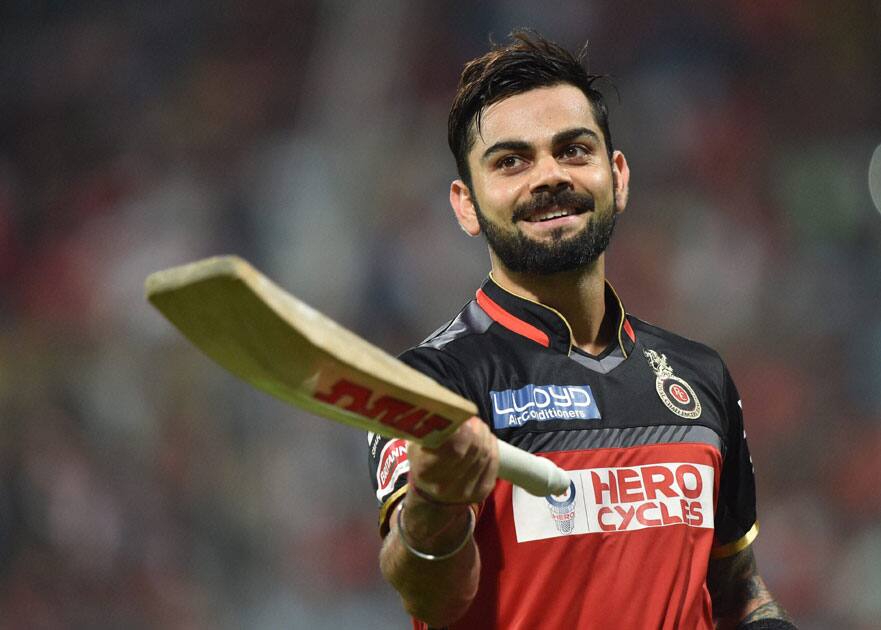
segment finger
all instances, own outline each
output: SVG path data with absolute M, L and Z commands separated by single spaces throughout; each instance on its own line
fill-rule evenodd
M 464 422 L 447 442 L 435 449 L 415 445 L 409 452 L 411 479 L 417 489 L 441 501 L 452 502 L 481 502 L 494 486 L 497 467 L 497 445 L 494 437 L 486 424 L 475 416 Z
M 490 457 L 481 473 L 480 477 L 476 484 L 475 491 L 476 495 L 479 496 L 481 501 L 492 492 L 498 479 L 498 457 L 497 444 L 493 444 L 494 453 Z
M 480 427 L 485 426 L 477 417 L 473 417 L 464 423 L 442 444 L 435 448 L 420 446 L 413 449 L 421 470 L 425 471 L 430 477 L 435 472 L 444 473 L 448 471 L 453 472 L 461 468 L 464 461 L 470 457 L 476 444 L 479 444 L 482 436 Z
M 459 472 L 459 477 L 463 482 L 465 488 L 470 491 L 475 488 L 490 460 L 492 452 L 491 448 L 493 438 L 484 425 L 474 427 L 473 439 Z
M 458 487 L 458 493 L 469 502 L 482 502 L 492 490 L 495 484 L 498 466 L 497 441 L 485 423 L 477 419 L 477 424 L 473 424 L 469 427 L 473 432 L 473 438 L 467 454 L 458 470 L 455 483 Z
M 476 501 L 482 501 L 494 488 L 498 475 L 498 443 L 496 438 L 487 427 L 483 433 L 481 446 L 482 456 L 480 460 L 481 466 L 472 472 L 471 479 L 471 493 L 475 498 Z

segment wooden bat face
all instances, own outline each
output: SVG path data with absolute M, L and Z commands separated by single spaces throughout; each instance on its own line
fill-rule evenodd
M 233 256 L 220 256 L 150 274 L 145 284 L 148 300 L 191 341 L 221 366 L 258 388 L 312 413 L 380 434 L 414 440 L 432 447 L 440 445 L 465 419 L 476 414 L 476 406 L 379 349 L 279 288 L 245 261 Z

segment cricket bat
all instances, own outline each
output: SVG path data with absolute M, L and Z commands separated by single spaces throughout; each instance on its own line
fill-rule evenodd
M 403 438 L 431 447 L 438 447 L 468 418 L 477 414 L 477 406 L 376 347 L 283 290 L 241 258 L 234 256 L 219 256 L 153 273 L 145 280 L 146 298 L 183 334 L 214 361 L 248 383 L 284 401 L 320 416 L 386 436 Z M 569 489 L 569 475 L 548 459 L 530 454 L 499 440 L 499 476 L 537 496 L 560 494 Z

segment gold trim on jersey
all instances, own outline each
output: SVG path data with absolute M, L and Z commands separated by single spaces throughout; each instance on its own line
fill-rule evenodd
M 379 512 L 379 523 L 380 531 L 384 536 L 384 533 L 387 529 L 386 519 L 390 512 L 397 503 L 406 494 L 407 486 L 405 483 L 404 485 L 392 493 L 383 503 Z
M 619 345 L 625 359 L 629 356 L 628 355 L 623 342 L 622 333 L 626 318 L 626 313 L 623 304 L 613 286 L 607 280 L 605 283 L 611 290 L 614 297 L 618 305 L 620 314 L 618 326 L 617 337 Z
M 739 539 L 712 549 L 710 556 L 711 559 L 719 559 L 729 557 L 745 549 L 750 546 L 757 536 L 759 532 L 759 525 L 757 521 L 745 535 Z
M 574 334 L 570 325 L 564 315 L 554 308 L 532 299 L 513 292 L 507 289 L 497 282 L 493 276 L 492 271 L 490 271 L 489 276 L 490 280 L 499 288 L 509 294 L 523 300 L 537 305 L 553 312 L 561 319 L 566 326 L 569 332 L 569 347 L 568 354 L 571 355 L 571 351 L 573 344 Z
M 489 274 L 489 279 L 500 289 L 513 296 L 542 307 L 555 313 L 563 322 L 566 326 L 569 332 L 569 350 L 568 354 L 571 354 L 574 338 L 574 334 L 568 321 L 564 315 L 554 308 L 532 299 L 518 294 L 503 287 L 494 277 L 492 271 Z M 626 318 L 626 312 L 620 298 L 611 283 L 604 279 L 604 287 L 608 286 L 611 290 L 619 309 L 617 341 L 625 359 L 629 356 L 623 342 L 622 333 Z

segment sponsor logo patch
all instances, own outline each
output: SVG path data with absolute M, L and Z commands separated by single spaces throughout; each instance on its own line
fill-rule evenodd
M 409 471 L 409 462 L 407 458 L 407 445 L 405 440 L 396 437 L 385 444 L 380 453 L 376 474 L 377 480 L 377 498 L 381 501 L 394 487 L 401 475 Z
M 342 378 L 335 381 L 329 391 L 314 391 L 313 396 L 316 400 L 351 412 L 369 420 L 374 420 L 380 424 L 390 427 L 406 435 L 421 439 L 434 433 L 441 433 L 453 424 L 450 420 L 440 415 L 389 395 L 381 395 L 366 386 Z
M 589 385 L 530 385 L 515 390 L 491 391 L 493 414 L 493 424 L 496 429 L 518 427 L 530 421 L 542 422 L 555 420 L 600 419 L 601 416 Z
M 513 490 L 513 508 L 517 541 L 522 542 L 570 535 L 625 532 L 655 527 L 682 526 L 711 529 L 715 526 L 712 509 L 714 472 L 712 466 L 689 463 L 663 463 L 630 467 L 602 468 L 568 471 L 572 482 L 568 493 L 559 496 L 535 497 L 515 486 Z
M 550 495 L 546 497 L 552 520 L 558 532 L 563 535 L 571 534 L 574 530 L 575 520 L 575 508 L 576 490 L 575 483 L 570 480 L 570 487 L 563 495 Z

